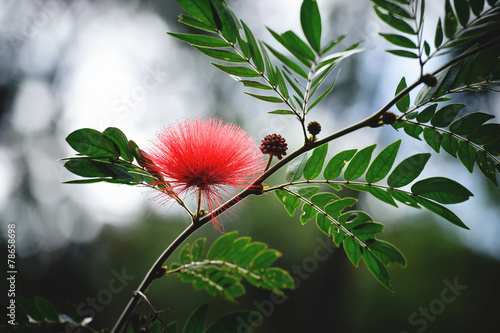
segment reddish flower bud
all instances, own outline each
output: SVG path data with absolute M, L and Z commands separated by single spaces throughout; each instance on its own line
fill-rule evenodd
M 265 137 L 262 141 L 260 148 L 263 154 L 269 154 L 277 157 L 278 159 L 282 159 L 282 155 L 286 155 L 287 145 L 285 139 L 281 135 L 277 134 L 270 134 Z

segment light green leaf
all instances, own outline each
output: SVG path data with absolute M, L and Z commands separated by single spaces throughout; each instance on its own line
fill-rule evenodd
M 365 176 L 365 180 L 369 183 L 374 183 L 379 181 L 386 177 L 392 167 L 398 152 L 402 140 L 398 140 L 385 148 L 378 154 L 371 164 L 367 171 Z
M 394 188 L 402 187 L 410 183 L 420 175 L 426 164 L 431 155 L 430 153 L 422 153 L 413 155 L 402 161 L 392 172 L 389 176 L 387 180 L 387 184 L 391 187 L 396 187 Z
M 324 192 L 322 193 L 318 193 L 311 197 L 311 202 L 314 204 L 319 207 L 323 207 L 329 203 L 340 199 L 340 197 L 332 193 L 328 192 Z
M 387 265 L 393 262 L 397 263 L 403 267 L 406 267 L 407 264 L 406 259 L 402 253 L 396 247 L 389 243 L 381 240 L 377 240 L 373 239 L 375 240 L 370 240 L 366 242 L 372 254 L 373 254 L 386 265 Z
M 356 241 L 351 237 L 346 237 L 343 242 L 343 246 L 346 253 L 349 259 L 355 267 L 358 267 L 359 261 L 361 257 L 361 248 L 358 242 Z
M 290 196 L 285 197 L 284 202 L 284 206 L 290 216 L 293 216 L 295 212 L 296 208 L 297 208 L 300 206 L 301 202 L 301 200 L 297 197 L 293 195 L 288 195 Z
M 304 168 L 303 173 L 304 178 L 308 180 L 314 179 L 318 177 L 322 170 L 328 149 L 328 143 L 320 146 L 314 149 L 312 154 L 307 161 Z
M 319 191 L 320 187 L 316 186 L 309 186 L 307 187 L 302 187 L 298 190 L 298 194 L 303 197 L 309 199 Z
M 313 49 L 319 54 L 321 50 L 321 34 L 322 30 L 321 23 L 321 18 L 318 6 L 316 0 L 304 0 L 301 7 L 300 17 L 302 29 L 306 38 Z
M 373 152 L 377 144 L 374 144 L 363 149 L 358 152 L 352 159 L 346 169 L 344 173 L 344 179 L 348 181 L 357 179 L 364 173 L 368 166 Z
M 209 0 L 176 0 L 181 7 L 189 14 L 196 18 L 209 25 L 215 27 L 215 20 L 214 22 L 212 11 Z
M 386 0 L 370 0 L 382 8 L 386 9 L 389 13 L 394 14 L 406 19 L 413 19 L 413 17 L 408 11 L 397 5 L 393 3 Z
M 191 260 L 196 262 L 199 261 L 203 260 L 203 255 L 204 247 L 206 242 L 206 238 L 199 238 L 192 244 L 191 251 Z
M 300 65 L 297 64 L 270 46 L 268 44 L 264 43 L 267 48 L 271 51 L 271 53 L 287 67 L 291 70 L 298 74 L 303 78 L 307 79 L 307 75 Z
M 302 208 L 303 213 L 301 214 L 300 219 L 301 224 L 303 225 L 308 221 L 312 219 L 316 216 L 317 212 L 312 206 L 306 203 L 305 203 Z
M 325 212 L 330 215 L 334 217 L 338 217 L 345 208 L 350 207 L 351 207 L 357 203 L 357 199 L 349 197 L 347 197 L 333 202 L 325 206 Z
M 316 224 L 319 230 L 321 231 L 328 236 L 330 235 L 330 229 L 332 225 L 332 222 L 323 214 L 317 214 L 316 219 Z
M 207 255 L 207 259 L 212 260 L 222 259 L 231 248 L 238 235 L 238 231 L 234 231 L 225 234 L 217 239 L 212 245 L 208 251 Z
M 410 188 L 413 194 L 425 197 L 443 204 L 450 204 L 459 203 L 468 200 L 473 194 L 466 188 L 457 182 L 443 177 L 432 177 L 417 182 Z
M 302 154 L 302 155 L 293 160 L 286 169 L 285 176 L 286 181 L 291 182 L 298 180 L 302 177 L 303 172 L 307 159 L 307 154 Z

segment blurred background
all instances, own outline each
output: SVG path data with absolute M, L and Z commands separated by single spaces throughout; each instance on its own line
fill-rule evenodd
M 159 129 L 174 121 L 188 117 L 215 115 L 239 124 L 259 141 L 269 133 L 283 134 L 292 150 L 302 145 L 300 126 L 292 117 L 270 115 L 273 106 L 246 96 L 242 85 L 210 65 L 211 60 L 165 33 L 190 31 L 176 21 L 182 10 L 174 0 L 93 1 L 89 0 L 0 0 L 0 240 L 5 254 L 7 224 L 16 224 L 17 295 L 30 299 L 41 295 L 54 303 L 60 312 L 65 312 L 67 300 L 87 310 L 94 309 L 93 329 L 111 327 L 154 260 L 189 222 L 176 206 L 160 206 L 149 189 L 108 184 L 76 185 L 61 184 L 75 178 L 63 168 L 61 158 L 75 155 L 64 139 L 71 131 L 86 127 L 103 131 L 108 126 L 118 127 L 143 148 Z M 475 194 L 468 202 L 450 207 L 472 230 L 462 230 L 434 215 L 404 207 L 397 209 L 362 194 L 358 206 L 387 226 L 380 237 L 396 245 L 407 256 L 408 268 L 390 267 L 395 293 L 390 293 L 375 281 L 363 264 L 354 269 L 342 250 L 325 248 L 328 240 L 311 221 L 302 227 L 297 214 L 291 219 L 273 195 L 250 198 L 234 212 L 239 216 L 224 220 L 226 232 L 238 230 L 242 236 L 265 242 L 284 254 L 275 264 L 290 271 L 299 282 L 286 301 L 271 303 L 270 293 L 250 287 L 236 305 L 196 290 L 172 277 L 153 283 L 149 295 L 168 320 L 183 322 L 200 303 L 209 302 L 209 322 L 235 308 L 262 311 L 265 320 L 253 332 L 444 332 L 480 332 L 496 326 L 500 288 L 497 282 L 500 275 L 500 192 L 482 176 L 477 168 L 471 176 L 456 158 L 435 152 L 421 177 L 444 176 L 459 181 Z M 377 33 L 391 30 L 380 22 L 366 0 L 318 0 L 323 19 L 323 41 L 332 40 L 348 32 L 343 48 L 363 39 L 367 50 L 342 62 L 335 90 L 309 116 L 322 123 L 323 136 L 368 116 L 390 100 L 402 75 L 411 83 L 419 76 L 418 63 L 383 53 L 388 46 Z M 256 37 L 275 45 L 265 26 L 279 32 L 291 29 L 300 33 L 300 0 L 228 0 L 233 10 L 253 31 Z M 377 151 L 400 138 L 404 138 L 397 162 L 415 153 L 432 151 L 427 145 L 389 128 L 362 130 L 330 143 L 329 156 L 343 150 L 378 143 Z M 486 93 L 456 96 L 456 100 L 468 104 L 462 112 L 484 111 L 500 116 L 500 97 Z M 125 273 L 128 278 L 122 289 L 96 308 L 89 305 L 89 299 L 101 297 L 112 279 Z M 426 16 L 429 28 L 424 35 L 432 41 L 436 18 L 444 12 L 444 1 L 428 2 Z M 207 237 L 209 244 L 220 235 L 208 224 L 191 238 Z M 267 181 L 274 185 L 284 180 L 282 172 Z M 429 71 L 443 62 L 445 57 L 430 64 Z M 1 291 L 2 304 L 7 294 Z

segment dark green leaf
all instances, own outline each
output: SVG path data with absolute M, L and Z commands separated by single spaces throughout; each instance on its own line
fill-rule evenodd
M 416 53 L 404 50 L 385 50 L 388 52 L 395 55 L 408 58 L 417 59 L 418 59 L 418 55 Z
M 287 168 L 285 173 L 285 177 L 288 182 L 292 182 L 298 180 L 302 177 L 303 172 L 307 159 L 307 154 L 303 154 L 292 161 Z
M 476 162 L 481 172 L 496 186 L 498 186 L 496 177 L 495 162 L 482 151 L 480 149 L 478 152 L 477 150 L 477 155 Z
M 442 138 L 441 134 L 437 131 L 431 128 L 424 128 L 423 135 L 424 139 L 432 149 L 439 153 L 441 145 L 442 139 Z
M 96 130 L 87 128 L 83 128 L 70 133 L 66 138 L 66 140 L 70 146 L 80 154 L 92 157 L 119 157 L 120 153 L 119 149 L 113 141 L 105 135 Z
M 260 89 L 265 90 L 272 90 L 272 88 L 271 87 L 267 85 L 256 81 L 246 80 L 240 80 L 241 84 L 242 82 L 245 87 Z
M 470 9 L 469 7 L 468 0 L 454 0 L 455 9 L 459 20 L 462 26 L 466 26 L 469 20 Z
M 465 104 L 448 104 L 443 107 L 437 111 L 431 120 L 431 125 L 438 127 L 446 127 L 451 124 L 456 117 L 459 112 L 465 107 Z
M 467 139 L 477 144 L 483 145 L 492 142 L 500 137 L 500 124 L 494 123 L 488 123 L 482 125 L 474 131 L 467 135 Z
M 306 38 L 313 49 L 319 54 L 321 50 L 321 34 L 322 30 L 321 23 L 321 19 L 319 9 L 316 0 L 304 0 L 301 7 L 300 17 L 302 29 Z
M 400 35 L 384 33 L 378 33 L 383 37 L 389 42 L 397 46 L 408 48 L 417 49 L 417 47 L 414 42 L 406 37 Z
M 382 13 L 375 5 L 374 9 L 378 17 L 383 21 L 392 27 L 402 32 L 414 35 L 416 34 L 413 28 L 406 22 L 398 18 L 394 17 L 390 12 L 388 14 Z
M 264 59 L 263 58 L 258 45 L 251 31 L 248 27 L 244 22 L 241 22 L 245 32 L 245 34 L 250 51 L 251 56 L 254 63 L 258 70 L 262 73 L 265 71 Z
M 427 107 L 417 115 L 416 120 L 421 123 L 426 123 L 430 121 L 434 115 L 437 108 L 437 104 L 433 104 Z
M 241 333 L 248 332 L 252 331 L 251 327 L 258 326 L 257 322 L 258 323 L 263 320 L 263 316 L 260 312 L 244 310 L 240 310 L 226 314 L 212 323 L 205 332 L 206 333 L 238 332 Z M 243 327 L 241 318 L 245 318 L 244 325 Z M 171 330 L 166 332 L 171 333 Z
M 319 193 L 312 196 L 311 201 L 314 204 L 319 207 L 323 207 L 325 206 L 332 201 L 340 200 L 339 196 L 336 195 L 332 193 L 326 192 L 323 193 Z
M 218 1 L 210 1 L 211 4 L 216 12 L 212 11 L 215 19 L 216 16 L 219 21 L 219 26 L 220 34 L 232 43 L 235 44 L 237 40 L 239 27 L 237 20 L 234 15 L 224 2 L 216 0 Z
M 180 40 L 188 43 L 192 45 L 203 47 L 219 48 L 228 47 L 231 45 L 224 40 L 217 38 L 208 36 L 200 35 L 189 34 L 173 33 L 167 33 L 170 35 Z
M 312 154 L 307 161 L 304 168 L 303 173 L 304 178 L 308 180 L 314 179 L 318 177 L 322 170 L 328 149 L 328 143 L 320 146 L 314 149 Z
M 134 157 L 133 156 L 128 148 L 128 140 L 124 133 L 120 130 L 118 128 L 112 127 L 107 127 L 103 132 L 104 136 L 105 135 L 113 141 L 119 149 L 121 157 L 125 160 L 131 162 L 132 162 Z
M 402 140 L 398 140 L 385 148 L 377 155 L 369 167 L 365 176 L 365 180 L 369 183 L 374 183 L 379 181 L 386 177 L 392 167 L 393 164 L 398 152 Z
M 351 230 L 354 235 L 359 236 L 362 238 L 369 239 L 373 239 L 375 236 L 375 234 L 382 232 L 384 228 L 384 224 L 370 222 L 366 223 L 360 224 L 356 226 Z
M 393 289 L 390 283 L 390 276 L 385 267 L 379 259 L 375 257 L 372 253 L 365 249 L 363 249 L 362 254 L 363 259 L 368 269 L 381 284 L 390 291 L 393 292 Z
M 235 53 L 230 51 L 200 47 L 194 46 L 197 50 L 206 55 L 212 58 L 228 62 L 237 63 L 242 63 L 246 62 L 246 60 L 238 54 Z
M 375 144 L 362 149 L 352 158 L 344 173 L 344 179 L 348 181 L 357 179 L 364 173 L 368 166 L 370 162 L 373 151 L 377 145 Z
M 404 256 L 396 247 L 389 243 L 381 240 L 368 240 L 367 244 L 371 252 L 378 258 L 386 265 L 390 263 L 395 262 L 402 266 L 402 267 L 406 267 L 407 264 L 406 259 Z
M 431 51 L 430 46 L 427 41 L 424 41 L 424 51 L 427 57 L 428 56 L 429 56 Z M 423 1 L 422 3 L 424 3 Z
M 442 133 L 442 140 L 441 144 L 442 148 L 452 156 L 457 157 L 458 144 L 458 140 L 454 137 L 451 135 L 447 133 Z
M 260 100 L 272 103 L 283 103 L 283 101 L 281 98 L 272 96 L 267 96 L 254 94 L 246 92 L 244 93 L 250 96 L 251 96 Z
M 349 259 L 355 267 L 358 267 L 358 264 L 361 257 L 361 248 L 358 242 L 356 241 L 351 237 L 346 237 L 343 242 L 343 246 L 346 253 Z
M 75 158 L 69 160 L 65 162 L 64 167 L 69 171 L 79 176 L 86 177 L 112 177 L 115 175 L 104 166 L 103 163 L 85 158 Z
M 500 156 L 500 138 L 498 138 L 484 145 L 483 149 L 494 155 Z
M 436 29 L 435 34 L 434 44 L 436 48 L 439 48 L 442 43 L 443 39 L 443 32 L 441 18 L 439 18 Z
M 259 73 L 250 68 L 238 66 L 225 66 L 213 63 L 213 65 L 225 73 L 239 77 L 259 77 L 260 75 Z
M 287 31 L 282 34 L 283 39 L 285 43 L 285 47 L 299 60 L 304 58 L 310 61 L 315 61 L 315 56 L 313 52 L 309 46 L 292 31 Z
M 411 123 L 406 123 L 404 129 L 405 133 L 419 140 L 421 140 L 419 136 L 423 132 L 423 128 L 421 126 Z
M 484 123 L 489 120 L 496 116 L 490 114 L 479 112 L 473 112 L 462 117 L 453 122 L 449 127 L 450 131 L 460 135 L 465 135 L 471 133 Z
M 238 235 L 238 231 L 233 231 L 222 236 L 217 239 L 212 245 L 209 250 L 207 254 L 207 259 L 212 260 L 216 260 L 224 257 L 231 248 Z
M 413 155 L 402 161 L 392 172 L 389 176 L 387 180 L 387 184 L 391 187 L 401 187 L 409 184 L 420 175 L 426 164 L 431 155 L 430 153 L 422 153 Z
M 465 141 L 460 140 L 458 143 L 458 157 L 470 173 L 472 173 L 476 158 L 477 151 L 476 150 L 473 146 Z
M 474 196 L 471 192 L 459 183 L 449 179 L 441 177 L 432 177 L 417 182 L 412 186 L 411 190 L 414 195 L 419 195 L 433 200 L 443 204 L 450 204 L 459 203 L 468 200 L 470 196 Z
M 206 317 L 208 308 L 208 304 L 204 304 L 200 306 L 195 310 L 191 313 L 187 320 L 182 333 L 203 333 L 204 331 Z
M 421 197 L 413 197 L 417 202 L 425 208 L 438 215 L 444 218 L 453 224 L 454 224 L 465 229 L 469 229 L 453 212 L 446 208 L 428 199 Z
M 447 38 L 450 39 L 454 36 L 457 30 L 457 19 L 454 13 L 451 5 L 449 0 L 446 0 L 445 5 L 445 10 L 444 29 L 444 33 Z
M 396 103 L 396 105 L 399 111 L 404 113 L 409 107 L 410 103 L 410 98 L 409 94 L 407 94 Z M 397 87 L 395 95 L 397 95 L 407 87 L 405 79 L 405 77 L 402 77 Z
M 407 19 L 413 19 L 412 15 L 407 11 L 401 7 L 393 3 L 386 0 L 373 0 L 371 1 L 382 8 L 386 9 L 389 13 L 394 14 Z
M 395 199 L 409 206 L 419 209 L 420 207 L 417 202 L 413 199 L 413 197 L 404 192 L 403 192 L 396 190 L 387 190 L 387 194 L 388 193 Z
M 35 298 L 35 303 L 38 309 L 42 315 L 43 315 L 46 320 L 54 322 L 58 322 L 59 320 L 59 314 L 58 312 L 52 303 L 44 298 L 37 296 Z
M 20 297 L 16 297 L 16 301 L 21 310 L 25 312 L 29 317 L 38 322 L 40 322 L 44 321 L 44 316 L 35 304 L 35 303 L 30 300 Z
M 475 16 L 479 16 L 483 10 L 484 6 L 484 0 L 470 0 L 469 3 L 470 6 Z

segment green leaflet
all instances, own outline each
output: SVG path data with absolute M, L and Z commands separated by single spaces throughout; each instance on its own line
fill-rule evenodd
M 349 259 L 355 267 L 358 267 L 358 264 L 361 257 L 361 247 L 357 241 L 356 241 L 351 237 L 346 237 L 343 242 L 343 246 L 346 253 Z
M 400 35 L 383 33 L 378 33 L 383 37 L 389 42 L 397 46 L 403 47 L 406 48 L 417 49 L 417 47 L 414 42 L 406 37 Z
M 257 323 L 263 320 L 262 313 L 255 311 L 239 310 L 227 314 L 223 316 L 215 321 L 203 332 L 206 333 L 234 332 L 236 332 L 241 329 L 241 318 L 246 318 L 245 324 L 248 324 L 248 327 L 253 327 L 253 325 L 257 326 Z M 171 330 L 167 330 L 167 332 L 172 332 Z
M 414 30 L 408 23 L 403 20 L 396 17 L 390 12 L 386 14 L 380 11 L 377 6 L 374 6 L 374 9 L 378 17 L 387 24 L 392 27 L 400 31 L 409 34 L 414 35 L 416 34 Z
M 312 154 L 307 161 L 304 167 L 303 174 L 304 178 L 308 180 L 314 179 L 318 177 L 322 170 L 328 149 L 328 143 L 325 144 L 314 149 Z
M 393 3 L 386 0 L 371 0 L 372 2 L 388 11 L 388 12 L 392 14 L 397 15 L 405 19 L 412 19 L 413 17 L 409 12 L 402 7 L 399 6 Z
M 460 140 L 458 143 L 458 157 L 460 160 L 470 173 L 472 173 L 476 158 L 477 153 L 476 149 L 465 141 Z
M 453 37 L 456 33 L 458 24 L 457 19 L 454 13 L 449 0 L 446 0 L 445 5 L 445 11 L 444 28 L 444 32 L 445 36 L 449 39 Z
M 455 9 L 460 23 L 462 26 L 466 26 L 469 20 L 470 12 L 470 8 L 467 0 L 454 0 Z
M 349 160 L 350 161 L 357 151 L 357 149 L 353 149 L 349 150 L 343 151 L 334 156 L 328 163 L 323 173 L 324 180 L 330 180 L 336 178 L 341 174 L 342 170 Z
M 434 177 L 421 180 L 412 185 L 411 190 L 413 194 L 425 197 L 443 204 L 450 204 L 459 203 L 468 200 L 470 196 L 474 196 L 471 192 L 459 183 L 443 177 Z
M 208 25 L 215 27 L 215 22 L 213 16 L 213 14 L 209 0 L 176 0 L 179 5 L 189 14 L 203 22 Z
M 422 153 L 413 155 L 402 161 L 392 172 L 389 176 L 387 180 L 387 184 L 391 187 L 401 187 L 407 185 L 417 178 L 420 174 L 424 168 L 431 154 L 427 153 Z
M 346 169 L 344 173 L 344 179 L 348 181 L 357 179 L 363 174 L 369 165 L 372 153 L 376 146 L 376 143 L 363 149 L 358 152 L 352 159 Z
M 40 312 L 46 320 L 54 322 L 58 322 L 59 320 L 59 314 L 58 312 L 52 303 L 46 299 L 38 296 L 35 297 L 35 302 L 36 306 Z
M 225 66 L 213 63 L 212 65 L 213 65 L 222 71 L 230 75 L 236 76 L 239 77 L 260 77 L 259 73 L 250 68 L 239 66 Z
M 398 140 L 385 148 L 378 154 L 371 164 L 366 173 L 365 178 L 366 182 L 370 183 L 374 183 L 379 181 L 386 177 L 392 167 L 399 149 L 402 140 Z
M 107 127 L 103 132 L 103 134 L 112 140 L 116 145 L 119 149 L 120 153 L 120 156 L 125 160 L 129 162 L 132 162 L 134 157 L 133 156 L 128 147 L 128 140 L 124 133 L 122 131 L 115 127 Z
M 252 60 L 257 68 L 261 73 L 264 73 L 265 69 L 264 60 L 258 44 L 250 29 L 248 27 L 244 22 L 241 22 L 244 29 Z
M 416 201 L 422 206 L 427 209 L 436 214 L 444 218 L 453 224 L 465 229 L 469 229 L 455 214 L 448 209 L 428 199 L 419 196 L 415 196 L 414 199 Z
M 410 103 L 410 98 L 409 94 L 406 94 L 405 96 L 396 103 L 396 106 L 400 112 L 405 112 L 408 110 Z M 407 87 L 407 86 L 405 78 L 404 76 L 400 81 L 397 87 L 395 95 L 397 95 L 403 90 Z
M 423 136 L 425 141 L 431 146 L 433 150 L 439 153 L 441 145 L 442 139 L 442 138 L 441 134 L 437 131 L 433 129 L 425 127 L 423 131 Z
M 456 117 L 459 112 L 465 107 L 465 104 L 448 104 L 443 107 L 437 111 L 431 120 L 431 125 L 438 127 L 446 127 L 451 124 Z
M 439 48 L 441 46 L 443 39 L 443 32 L 441 18 L 439 18 L 437 24 L 436 30 L 435 33 L 434 44 L 436 48 Z
M 189 34 L 173 33 L 167 33 L 170 35 L 180 40 L 188 43 L 195 46 L 213 48 L 221 48 L 230 47 L 230 44 L 223 40 L 218 38 L 208 36 L 200 35 Z
M 322 30 L 321 23 L 321 18 L 318 6 L 316 0 L 304 0 L 301 7 L 300 18 L 302 29 L 306 38 L 313 50 L 320 54 L 321 51 L 321 34 Z
M 231 232 L 224 235 L 218 238 L 212 245 L 207 254 L 207 259 L 212 260 L 220 259 L 224 257 L 231 248 L 235 240 L 239 233 L 235 231 L 236 232 Z
M 367 267 L 370 271 L 380 283 L 390 291 L 393 292 L 393 289 L 390 283 L 390 276 L 382 262 L 369 251 L 363 248 L 362 253 L 362 257 Z
M 83 128 L 70 133 L 66 138 L 66 140 L 71 147 L 79 153 L 83 155 L 100 158 L 111 157 L 116 157 L 120 156 L 120 149 L 110 138 L 96 130 L 87 128 Z
M 370 239 L 366 243 L 371 252 L 386 265 L 394 262 L 398 264 L 403 267 L 406 267 L 407 263 L 406 259 L 402 253 L 396 247 L 389 243 L 381 240 Z
M 287 168 L 285 173 L 285 177 L 288 182 L 292 182 L 297 180 L 301 178 L 307 159 L 307 154 L 303 154 L 292 161 Z
M 414 59 L 418 59 L 418 55 L 416 53 L 404 50 L 385 50 L 388 52 L 395 55 L 408 58 Z
M 191 313 L 187 320 L 183 330 L 183 333 L 203 333 L 204 331 L 205 322 L 208 308 L 208 304 L 202 304 L 202 305 L 198 307 L 195 311 Z
M 479 112 L 474 112 L 466 115 L 454 121 L 449 127 L 450 131 L 460 135 L 465 135 L 471 133 L 484 123 L 489 120 L 496 116 L 490 114 Z
M 416 118 L 417 121 L 421 123 L 426 123 L 430 121 L 434 115 L 437 108 L 437 104 L 432 104 L 424 109 L 423 111 L 419 112 Z
M 204 47 L 200 47 L 194 46 L 197 50 L 209 57 L 220 60 L 228 62 L 237 63 L 242 63 L 246 62 L 246 60 L 238 54 L 235 53 L 230 51 L 215 49 L 208 48 Z

